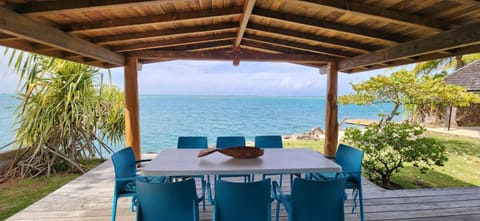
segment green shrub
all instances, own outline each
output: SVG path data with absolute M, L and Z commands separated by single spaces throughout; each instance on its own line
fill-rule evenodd
M 377 183 L 381 182 L 382 186 L 389 186 L 392 175 L 397 172 L 403 167 L 405 163 L 412 163 L 414 166 L 419 167 L 425 172 L 430 166 L 434 165 L 442 166 L 444 162 L 448 160 L 445 154 L 445 146 L 434 139 L 422 136 L 426 129 L 419 125 L 413 125 L 406 121 L 399 124 L 390 122 L 386 122 L 382 124 L 373 124 L 366 127 L 363 131 L 357 128 L 347 128 L 343 140 L 347 143 L 357 147 L 364 151 L 364 157 L 363 164 L 364 172 L 369 179 Z

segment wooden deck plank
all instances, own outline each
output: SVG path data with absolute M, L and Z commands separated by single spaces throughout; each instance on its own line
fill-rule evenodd
M 365 220 L 384 220 L 407 221 L 417 220 L 422 221 L 449 221 L 480 220 L 480 188 L 456 188 L 388 191 L 378 187 L 364 179 L 364 189 Z M 59 221 L 68 220 L 72 221 L 83 220 L 109 220 L 111 215 L 113 184 L 113 168 L 109 160 L 86 174 L 78 178 L 6 220 L 36 220 L 41 221 L 46 220 Z M 123 221 L 135 220 L 135 213 L 130 211 L 130 198 L 119 198 L 116 220 Z M 358 207 L 355 214 L 351 214 L 351 194 L 345 204 L 346 220 L 359 220 Z M 200 204 L 200 221 L 212 221 L 212 206 L 207 204 L 206 211 L 202 211 Z M 290 185 L 289 176 L 284 176 L 282 190 L 289 192 Z M 280 221 L 287 221 L 287 215 L 282 205 L 280 212 Z M 276 201 L 272 205 L 272 217 L 275 218 Z M 197 191 L 201 192 L 201 186 L 197 181 Z M 271 175 L 272 180 L 279 178 Z

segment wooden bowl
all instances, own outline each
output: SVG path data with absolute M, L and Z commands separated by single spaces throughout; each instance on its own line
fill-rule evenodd
M 259 148 L 251 147 L 233 147 L 231 148 L 222 148 L 220 149 L 218 148 L 201 150 L 198 155 L 198 157 L 202 157 L 210 154 L 215 152 L 219 152 L 223 154 L 234 158 L 241 159 L 245 159 L 256 158 L 261 156 L 264 154 L 264 150 Z

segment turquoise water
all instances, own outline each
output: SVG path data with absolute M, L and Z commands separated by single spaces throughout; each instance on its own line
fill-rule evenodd
M 252 140 L 255 135 L 270 134 L 279 134 L 284 135 L 309 131 L 312 127 L 319 127 L 324 128 L 325 116 L 325 98 L 319 97 L 253 97 L 231 96 L 155 96 L 140 96 L 140 114 L 142 151 L 146 152 L 175 147 L 177 137 L 189 135 L 198 136 L 208 136 L 209 144 L 214 144 L 216 136 L 237 135 L 244 135 L 248 140 Z M 0 95 L 0 146 L 7 143 L 13 139 L 13 135 L 11 127 L 13 109 L 6 109 L 5 107 L 18 105 L 18 101 L 10 95 Z M 390 111 L 392 104 L 378 104 L 373 106 L 339 105 L 339 121 L 346 117 L 350 119 L 356 118 L 367 119 L 378 119 L 377 114 L 383 110 Z

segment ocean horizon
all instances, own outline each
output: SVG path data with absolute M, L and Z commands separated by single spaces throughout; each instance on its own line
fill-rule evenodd
M 214 145 L 217 136 L 223 136 L 236 135 L 245 136 L 247 140 L 253 140 L 254 136 L 274 134 L 287 135 L 307 132 L 316 127 L 325 128 L 325 97 L 315 96 L 254 96 L 220 95 L 216 96 L 206 95 L 139 95 L 140 109 L 140 119 L 142 152 L 156 152 L 163 149 L 175 148 L 178 136 L 208 136 L 209 145 Z M 14 94 L 0 94 L 0 143 L 0 147 L 14 140 L 14 133 L 12 125 L 14 118 L 13 114 L 16 107 L 19 103 Z M 389 112 L 393 106 L 390 102 L 365 106 L 353 105 L 338 105 L 338 120 L 341 121 L 345 118 L 350 119 L 364 119 L 377 120 L 381 118 L 377 115 L 383 111 Z M 115 149 L 123 148 L 124 144 L 120 144 L 113 147 Z M 341 130 L 350 125 L 341 124 Z

